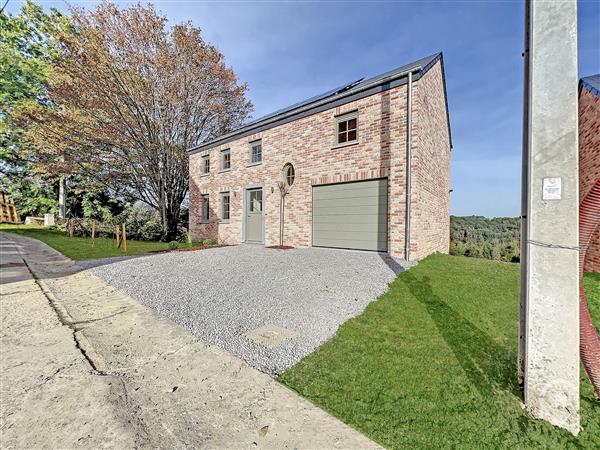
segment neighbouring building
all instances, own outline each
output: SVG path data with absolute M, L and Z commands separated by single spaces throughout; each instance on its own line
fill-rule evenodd
M 449 247 L 449 213 L 451 140 L 442 53 L 438 53 L 370 79 L 359 80 L 261 118 L 214 140 L 190 149 L 190 231 L 194 240 L 215 238 L 226 244 L 255 243 L 271 246 L 284 245 L 298 247 L 318 246 L 388 252 L 395 257 L 419 260 L 434 252 L 448 253 Z
M 584 199 L 591 188 L 600 178 L 600 74 L 581 79 L 579 85 L 579 145 L 580 201 Z M 600 272 L 600 228 L 598 228 L 590 243 L 584 263 L 584 271 Z

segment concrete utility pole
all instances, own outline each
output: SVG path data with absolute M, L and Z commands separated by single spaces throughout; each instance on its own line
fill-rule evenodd
M 522 218 L 523 222 L 521 252 L 522 260 L 519 356 L 519 377 L 523 385 L 525 405 L 532 416 L 546 420 L 575 434 L 579 433 L 579 374 L 578 241 L 578 140 L 577 7 L 576 0 L 556 2 L 536 0 L 526 0 L 525 53 L 525 73 Z

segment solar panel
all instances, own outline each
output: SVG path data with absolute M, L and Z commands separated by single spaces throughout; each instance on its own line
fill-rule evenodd
M 274 112 L 267 115 L 261 117 L 245 124 L 244 126 L 248 126 L 258 122 L 260 122 L 287 112 L 315 102 L 320 100 L 331 96 L 348 90 L 360 83 L 364 78 L 362 78 L 355 81 L 348 83 L 319 95 L 315 96 L 303 101 L 294 104 L 285 108 L 280 109 Z

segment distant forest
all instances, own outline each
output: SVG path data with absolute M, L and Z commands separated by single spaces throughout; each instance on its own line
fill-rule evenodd
M 520 262 L 520 218 L 488 218 L 480 216 L 469 216 L 463 217 L 451 216 L 450 247 L 450 254 L 455 255 L 490 259 L 511 262 Z

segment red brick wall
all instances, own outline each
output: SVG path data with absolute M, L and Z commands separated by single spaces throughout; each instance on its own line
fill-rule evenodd
M 579 101 L 579 148 L 580 199 L 583 199 L 593 185 L 600 177 L 600 98 L 596 95 L 583 87 L 581 90 Z M 593 238 L 585 260 L 584 270 L 600 272 L 600 228 Z
M 190 229 L 194 240 L 216 237 L 224 243 L 236 244 L 242 241 L 242 214 L 244 187 L 255 184 L 263 184 L 263 202 L 265 213 L 265 245 L 279 245 L 279 205 L 280 199 L 277 182 L 282 179 L 282 169 L 287 162 L 294 164 L 296 175 L 294 186 L 286 198 L 284 246 L 309 247 L 312 241 L 312 185 L 389 177 L 389 251 L 395 256 L 404 257 L 406 121 L 406 85 L 399 87 L 266 130 L 190 156 Z M 358 109 L 359 144 L 334 149 L 335 116 Z M 249 167 L 249 142 L 262 138 L 263 164 Z M 219 192 L 230 191 L 230 223 L 219 223 L 220 211 Z M 209 224 L 201 223 L 201 203 L 200 194 L 210 194 L 211 220 Z M 220 151 L 227 148 L 231 151 L 231 170 L 220 174 Z M 212 172 L 207 176 L 201 176 L 201 157 L 210 154 Z M 439 249 L 439 243 L 432 245 L 425 244 L 418 257 L 425 257 L 428 248 Z M 446 186 L 450 180 L 441 180 Z M 437 70 L 439 63 L 431 71 Z
M 441 64 L 437 63 L 415 86 L 414 134 L 413 147 L 412 215 L 411 230 L 411 252 L 416 260 L 435 252 L 448 253 L 450 234 L 450 144 L 447 112 L 444 91 L 443 76 Z

